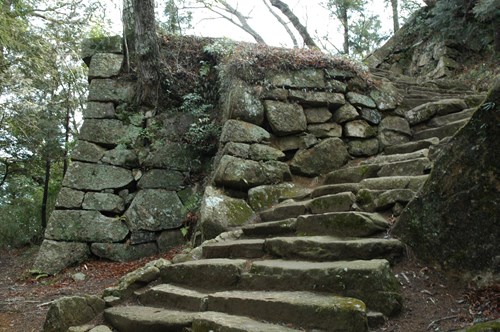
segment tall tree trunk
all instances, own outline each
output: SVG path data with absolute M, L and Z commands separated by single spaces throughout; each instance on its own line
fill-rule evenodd
M 134 41 L 135 31 L 135 21 L 132 0 L 123 0 L 122 22 L 123 24 L 123 37 L 125 49 L 125 58 L 126 60 L 125 67 L 127 71 L 130 71 L 130 67 L 132 60 L 131 54 L 135 49 Z
M 399 23 L 398 4 L 398 0 L 391 0 L 392 13 L 393 19 L 393 28 L 395 34 L 399 29 Z
M 287 4 L 280 0 L 270 0 L 271 4 L 275 7 L 279 9 L 290 21 L 292 23 L 303 39 L 305 44 L 312 49 L 319 49 L 319 48 L 314 41 L 307 30 L 307 29 L 300 21 L 296 15 L 292 12 Z
M 135 22 L 135 33 L 134 37 L 135 51 L 137 59 L 137 72 L 138 76 L 137 93 L 136 97 L 138 106 L 145 106 L 146 108 L 155 109 L 158 103 L 160 75 L 159 72 L 159 48 L 158 39 L 156 33 L 156 25 L 154 9 L 154 0 L 132 0 Z
M 287 24 L 269 5 L 266 0 L 263 0 L 264 3 L 267 8 L 270 12 L 284 28 L 290 37 L 294 46 L 294 48 L 298 48 L 298 44 L 294 34 L 293 33 L 290 29 Z
M 69 129 L 70 123 L 70 116 L 71 110 L 69 105 L 68 105 L 66 110 L 64 126 L 65 134 L 64 150 L 63 163 L 63 179 L 68 169 L 69 157 L 69 147 L 70 127 Z
M 41 214 L 41 225 L 44 230 L 47 226 L 47 206 L 49 191 L 50 176 L 51 166 L 51 162 L 50 158 L 46 158 L 45 169 L 45 174 L 44 185 L 42 201 Z
M 348 17 L 347 6 L 343 6 L 340 8 L 341 12 L 341 23 L 343 27 L 344 32 L 343 33 L 344 40 L 343 47 L 344 52 L 347 56 L 349 53 L 349 26 Z

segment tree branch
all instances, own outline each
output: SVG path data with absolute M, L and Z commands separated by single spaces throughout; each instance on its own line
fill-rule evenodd
M 286 22 L 275 12 L 267 2 L 266 0 L 263 0 L 264 3 L 267 8 L 270 12 L 285 29 L 288 34 L 290 37 L 294 46 L 294 48 L 298 48 L 298 45 L 297 40 L 295 37 L 295 36 L 288 26 Z

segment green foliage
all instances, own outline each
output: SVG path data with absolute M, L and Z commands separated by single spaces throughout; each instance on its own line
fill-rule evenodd
M 205 46 L 203 49 L 203 51 L 215 57 L 220 59 L 228 57 L 233 54 L 234 50 L 235 50 L 236 44 L 235 42 L 231 40 L 226 38 L 221 38 L 223 39 L 218 39 L 214 41 L 210 44 Z
M 361 18 L 350 24 L 350 42 L 351 52 L 354 57 L 364 58 L 372 51 L 378 47 L 385 40 L 390 36 L 384 36 L 379 33 L 381 29 L 381 24 L 380 19 L 376 16 L 365 17 L 363 14 Z
M 192 28 L 192 12 L 189 10 L 183 10 L 182 7 L 184 6 L 185 0 L 167 0 L 165 5 L 164 14 L 163 12 L 165 21 L 160 22 L 159 30 L 166 34 L 178 35 L 182 35 L 185 30 Z

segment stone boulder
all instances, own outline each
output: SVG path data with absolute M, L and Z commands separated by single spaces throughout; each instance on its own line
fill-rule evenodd
M 90 255 L 89 247 L 87 243 L 69 242 L 60 242 L 45 239 L 40 248 L 34 264 L 32 268 L 32 272 L 53 275 L 59 272 L 66 267 L 79 263 L 87 259 Z
M 260 211 L 269 208 L 283 199 L 292 198 L 296 196 L 309 193 L 309 191 L 293 183 L 280 183 L 282 184 L 270 185 L 265 185 L 252 188 L 248 192 L 248 201 L 250 205 L 254 211 Z
M 189 144 L 174 142 L 157 142 L 151 149 L 148 154 L 139 159 L 142 165 L 148 168 L 166 169 L 169 170 L 185 172 L 198 170 L 200 167 L 199 161 L 196 160 L 198 156 Z
M 126 167 L 130 168 L 139 167 L 139 162 L 137 154 L 133 150 L 127 149 L 124 146 L 120 145 L 115 148 L 111 150 L 105 152 L 104 156 L 102 158 L 102 162 L 107 163 L 113 165 Z
M 403 118 L 396 116 L 389 116 L 382 119 L 382 120 L 379 126 L 379 132 L 378 137 L 382 146 L 388 146 L 406 143 L 409 141 L 412 134 L 408 121 Z
M 405 116 L 409 123 L 413 125 L 426 121 L 436 115 L 440 116 L 460 111 L 468 108 L 468 107 L 465 101 L 461 99 L 447 99 L 434 102 L 430 102 L 416 107 L 406 112 Z
M 42 332 L 56 332 L 67 331 L 70 326 L 82 325 L 91 321 L 105 309 L 105 302 L 97 296 L 89 295 L 79 296 L 63 297 L 54 301 L 49 308 L 43 328 Z
M 304 113 L 306 117 L 307 123 L 310 124 L 324 123 L 331 119 L 332 118 L 332 114 L 328 108 L 326 107 L 320 107 L 318 108 L 308 108 L 304 109 Z
M 182 188 L 184 183 L 184 176 L 181 172 L 159 169 L 151 169 L 143 175 L 138 183 L 138 187 L 141 189 L 156 189 L 177 190 Z
M 275 135 L 284 136 L 305 131 L 307 127 L 307 121 L 303 110 L 301 106 L 296 104 L 283 103 L 283 102 L 268 100 L 264 102 L 267 118 L 272 129 Z
M 344 134 L 346 137 L 357 138 L 367 138 L 375 136 L 377 133 L 376 128 L 369 125 L 366 121 L 362 120 L 354 120 L 356 121 L 347 122 L 344 126 Z
M 87 107 L 83 111 L 83 119 L 112 119 L 116 117 L 114 104 L 109 102 L 105 103 L 97 102 L 87 102 Z
M 136 245 L 132 245 L 127 243 L 93 243 L 91 246 L 91 252 L 95 255 L 99 257 L 107 259 L 112 261 L 125 262 L 136 260 L 140 258 L 154 255 L 158 253 L 156 243 L 145 243 Z
M 417 256 L 425 260 L 459 272 L 470 271 L 476 273 L 491 271 L 498 277 L 499 272 L 498 257 L 500 257 L 498 217 L 500 213 L 500 195 L 498 189 L 500 185 L 500 154 L 496 153 L 500 139 L 500 132 L 497 127 L 500 122 L 500 76 L 497 76 L 494 86 L 486 100 L 473 115 L 470 121 L 447 143 L 443 146 L 443 150 L 435 162 L 429 178 L 416 199 L 410 202 L 391 232 L 409 245 Z
M 133 179 L 131 171 L 114 166 L 104 165 L 90 164 L 78 162 L 73 162 L 68 169 L 68 171 L 63 181 L 63 186 L 75 189 L 95 191 L 99 191 L 105 189 L 113 189 L 125 187 L 132 183 Z
M 284 72 L 272 73 L 268 75 L 267 79 L 271 85 L 279 87 L 285 87 L 302 89 L 305 88 L 325 88 L 325 76 L 323 71 L 319 69 L 305 69 L 291 72 L 288 71 Z
M 345 96 L 341 93 L 337 93 L 317 91 L 311 91 L 291 90 L 289 93 L 290 100 L 299 102 L 301 105 L 316 106 L 327 106 L 335 108 L 341 106 L 345 104 Z
M 89 192 L 85 194 L 85 198 L 82 205 L 83 209 L 88 210 L 97 210 L 103 212 L 112 212 L 118 214 L 122 213 L 125 208 L 125 203 L 122 197 L 117 195 L 108 193 L 103 193 Z
M 333 120 L 337 123 L 343 123 L 349 121 L 356 120 L 359 116 L 359 114 L 355 107 L 348 103 L 335 110 L 333 114 Z
M 76 209 L 81 208 L 85 193 L 84 192 L 75 190 L 68 188 L 62 187 L 57 197 L 56 204 L 55 203 L 56 208 L 72 209 Z
M 349 155 L 346 147 L 342 140 L 338 138 L 330 138 L 324 140 L 310 149 L 300 150 L 296 153 L 291 162 L 290 166 L 293 172 L 309 176 L 315 176 L 328 173 L 341 167 L 347 162 Z
M 82 161 L 94 163 L 98 163 L 105 154 L 106 150 L 98 145 L 79 139 L 76 144 L 76 145 L 71 154 L 71 159 L 75 161 Z
M 247 122 L 236 120 L 229 120 L 225 122 L 223 127 L 220 139 L 221 143 L 233 142 L 246 143 L 260 143 L 264 142 L 269 141 L 270 135 L 267 131 L 259 126 Z
M 125 221 L 131 231 L 141 230 L 152 231 L 158 231 L 180 227 L 182 225 L 183 213 L 183 205 L 175 191 L 170 191 L 162 189 L 146 189 L 138 192 L 125 214 Z
M 128 126 L 123 123 L 122 121 L 114 119 L 87 119 L 82 126 L 79 136 L 80 139 L 99 144 L 106 145 L 111 145 L 115 146 L 121 143 L 128 143 L 135 142 L 139 136 L 141 128 L 132 125 Z
M 205 191 L 200 210 L 200 223 L 204 239 L 211 239 L 228 230 L 231 228 L 241 226 L 256 218 L 255 213 L 245 200 L 230 197 L 224 194 L 222 191 L 210 186 L 208 186 Z
M 132 101 L 135 93 L 134 89 L 135 85 L 134 83 L 126 81 L 120 81 L 112 79 L 93 79 L 90 84 L 89 89 L 88 101 L 109 102 L 113 102 L 117 103 L 124 102 L 128 102 Z
M 220 161 L 215 173 L 214 181 L 217 186 L 226 187 L 236 189 L 244 190 L 261 185 L 280 183 L 290 179 L 291 177 L 289 167 L 287 164 L 277 161 L 267 161 L 261 162 L 233 157 L 225 154 Z
M 347 94 L 347 98 L 350 104 L 354 105 L 355 106 L 371 108 L 376 108 L 376 105 L 374 101 L 371 97 L 361 94 L 353 92 L 348 92 Z
M 123 54 L 103 53 L 98 53 L 93 56 L 90 63 L 88 75 L 89 79 L 98 78 L 107 78 L 117 76 L 120 72 L 124 58 Z
M 231 90 L 228 92 L 227 101 L 224 107 L 224 119 L 234 119 L 243 121 L 258 125 L 262 124 L 264 120 L 264 108 L 261 101 L 259 99 L 255 94 L 252 88 L 242 81 L 238 80 L 232 82 Z

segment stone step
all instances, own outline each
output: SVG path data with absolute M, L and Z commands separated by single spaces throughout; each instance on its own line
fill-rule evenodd
M 169 309 L 192 311 L 206 311 L 207 309 L 208 293 L 168 284 L 161 284 L 152 287 L 146 291 L 142 292 L 137 296 L 141 304 L 152 307 L 159 307 Z
M 357 183 L 361 181 L 366 178 L 371 178 L 377 176 L 377 172 L 380 170 L 380 166 L 375 164 L 376 165 L 371 165 L 353 166 L 342 168 L 331 172 L 326 175 L 324 182 L 325 185 L 334 184 L 348 184 Z M 315 189 L 311 194 L 311 196 L 314 196 Z
M 361 186 L 357 183 L 339 183 L 337 184 L 333 184 L 320 186 L 314 189 L 311 193 L 311 197 L 313 198 L 345 192 L 351 192 L 355 194 L 361 189 Z
M 430 127 L 441 127 L 450 124 L 450 123 L 462 120 L 468 120 L 472 116 L 476 109 L 474 108 L 469 108 L 471 109 L 466 109 L 460 112 L 454 113 L 453 113 L 446 115 L 435 117 L 428 121 L 427 124 Z
M 357 260 L 368 260 L 378 258 L 384 258 L 392 262 L 403 256 L 404 250 L 404 246 L 399 240 L 393 239 L 367 238 L 343 238 L 328 236 L 319 236 L 299 237 L 278 237 L 265 240 L 265 248 L 268 253 L 274 256 L 289 260 L 291 259 L 313 261 Z
M 166 331 L 179 332 L 183 332 L 185 328 L 191 327 L 193 321 L 198 313 L 169 310 L 157 308 L 137 306 L 123 306 L 110 308 L 104 311 L 104 318 L 113 328 L 121 332 L 161 332 Z
M 391 208 L 398 203 L 402 206 L 406 206 L 416 195 L 415 191 L 408 189 L 377 190 L 361 189 L 357 194 L 357 202 L 363 210 L 368 212 L 383 211 Z
M 360 332 L 368 330 L 365 304 L 358 299 L 311 293 L 313 292 L 267 291 L 229 291 L 209 295 L 208 310 L 223 312 L 234 315 L 248 316 L 274 323 L 286 323 L 299 326 L 307 330 L 344 331 Z
M 416 140 L 421 140 L 430 138 L 435 137 L 442 139 L 452 136 L 461 128 L 468 122 L 468 118 L 450 123 L 441 127 L 421 130 L 414 133 L 412 137 Z
M 247 225 L 242 227 L 243 234 L 248 237 L 262 237 L 278 235 L 283 235 L 295 233 L 296 229 L 296 218 L 291 218 L 282 220 L 270 222 L 264 222 L 256 224 Z
M 424 158 L 428 157 L 429 151 L 428 149 L 424 149 L 409 153 L 398 154 L 384 155 L 373 156 L 375 157 L 366 159 L 360 162 L 360 166 L 361 165 L 382 164 L 398 162 L 409 160 L 412 160 L 420 158 Z
M 296 201 L 290 200 L 279 204 L 267 210 L 260 212 L 260 217 L 262 221 L 275 221 L 289 218 L 293 218 L 310 213 L 320 213 L 335 212 L 350 211 L 356 199 L 355 195 L 349 192 L 344 192 L 342 193 L 334 194 L 315 198 L 303 201 Z
M 413 191 L 417 192 L 427 179 L 429 175 L 422 175 L 420 176 L 395 176 L 387 177 L 371 178 L 365 179 L 360 182 L 361 187 L 365 189 L 374 190 L 383 190 L 385 191 L 395 189 L 409 189 Z
M 375 213 L 355 212 L 338 212 L 314 215 L 304 215 L 297 218 L 297 234 L 302 235 L 328 235 L 346 237 L 367 237 L 385 231 L 389 226 L 388 222 L 380 215 Z
M 203 259 L 164 266 L 160 270 L 160 275 L 163 282 L 192 287 L 202 288 L 212 290 L 216 290 L 235 287 L 240 279 L 242 272 L 246 265 L 247 260 L 241 259 Z
M 267 290 L 308 291 L 322 292 L 361 299 L 370 310 L 379 311 L 390 317 L 401 309 L 400 285 L 391 271 L 389 262 L 384 259 L 369 260 L 342 261 L 332 262 L 314 262 L 287 260 L 272 260 L 254 261 L 249 272 L 242 274 L 241 287 L 245 289 L 256 290 Z M 209 311 L 211 300 L 209 296 Z
M 432 162 L 426 157 L 422 157 L 424 158 L 419 158 L 410 160 L 406 160 L 384 164 L 380 165 L 381 167 L 377 174 L 378 177 L 401 176 L 417 176 L 426 174 L 430 170 L 432 166 Z
M 254 332 L 258 331 L 265 332 L 294 332 L 303 331 L 302 329 L 298 330 L 280 325 L 265 323 L 248 317 L 242 316 L 231 315 L 219 312 L 208 311 L 199 314 L 197 318 L 194 319 L 191 332 Z
M 208 244 L 203 246 L 203 257 L 208 259 L 213 258 L 245 258 L 249 259 L 261 257 L 265 255 L 264 246 L 265 239 L 241 239 L 233 241 L 225 241 L 220 243 Z
M 419 150 L 427 149 L 434 145 L 438 145 L 440 141 L 436 136 L 432 138 L 426 139 L 418 141 L 413 141 L 401 144 L 390 146 L 385 147 L 384 152 L 385 155 L 406 154 L 415 152 Z

